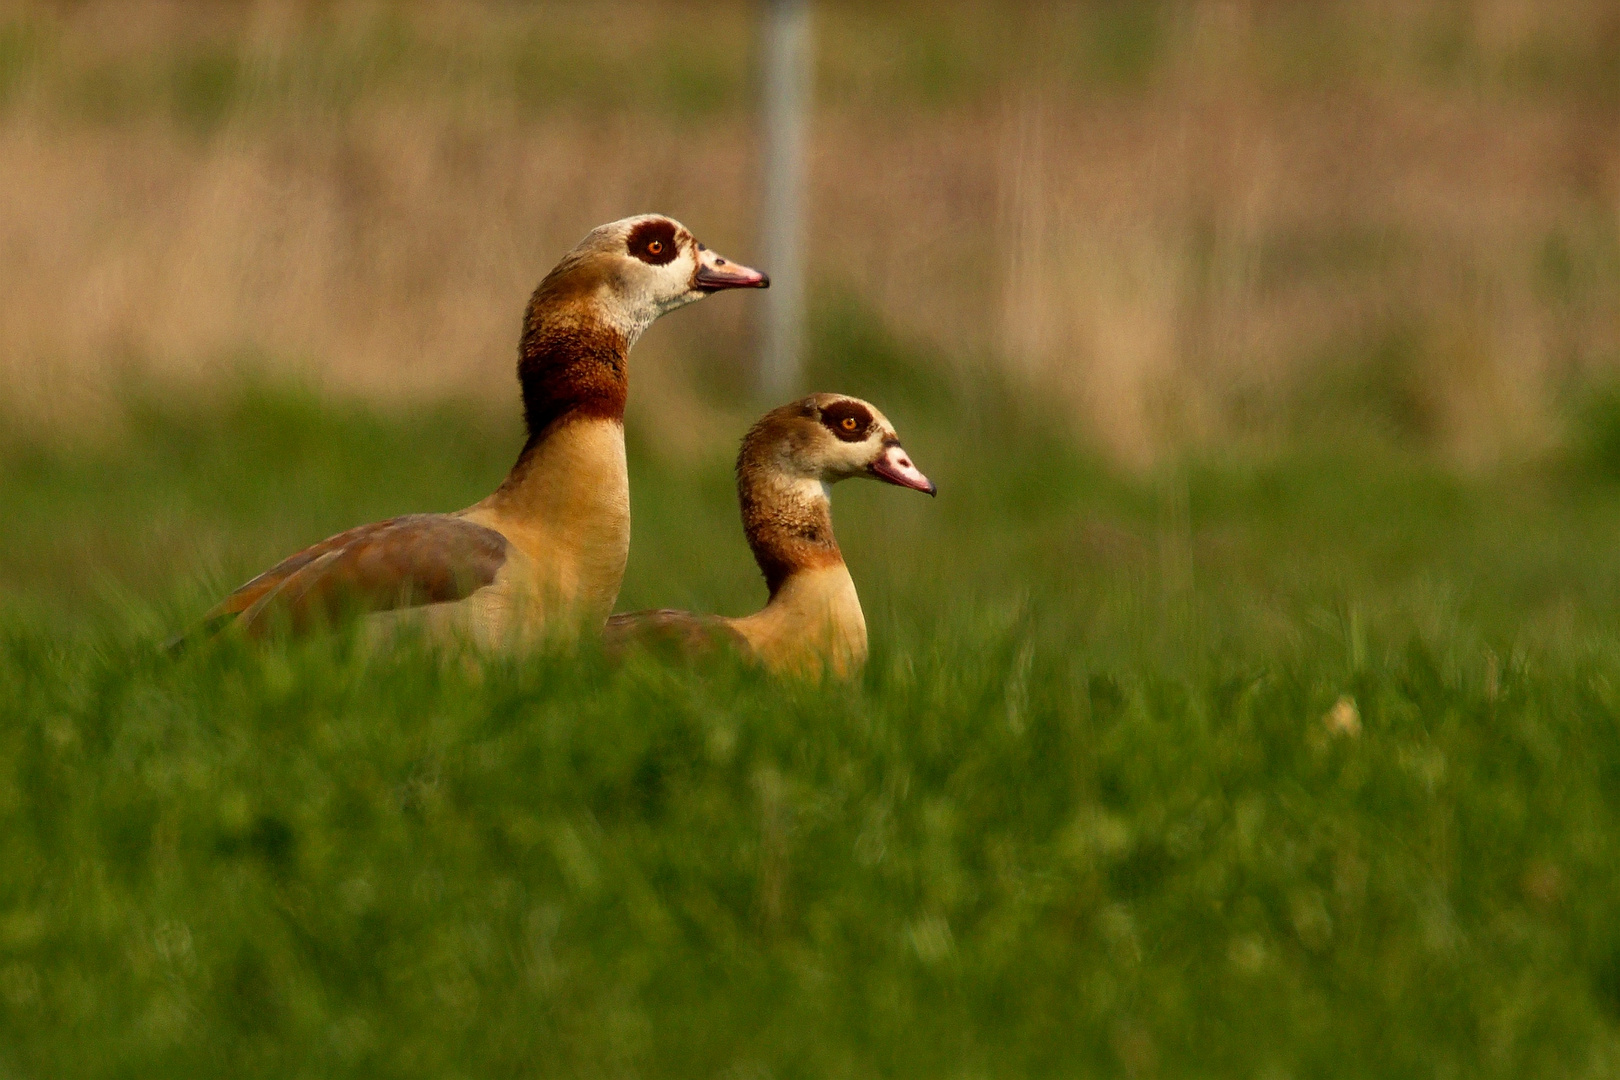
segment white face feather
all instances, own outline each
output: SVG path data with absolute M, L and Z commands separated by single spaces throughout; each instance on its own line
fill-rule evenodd
M 820 395 L 815 400 L 818 407 L 823 409 L 841 402 L 849 402 L 863 407 L 871 420 L 867 433 L 860 440 L 846 441 L 827 427 L 824 419 L 805 418 L 797 436 L 781 447 L 780 467 L 790 475 L 803 478 L 813 484 L 826 485 L 851 477 L 865 474 L 872 462 L 883 456 L 887 444 L 898 440 L 894 428 L 880 412 L 864 401 L 832 395 Z
M 829 434 L 818 447 L 822 474 L 830 480 L 838 480 L 864 474 L 873 461 L 882 456 L 884 440 L 895 438 L 893 430 L 880 421 L 868 437 L 858 442 L 844 442 Z
M 702 298 L 705 294 L 691 288 L 690 283 L 696 262 L 684 252 L 671 263 L 661 266 L 650 266 L 625 256 L 626 267 L 621 287 L 616 291 L 615 302 L 608 305 L 610 316 L 632 344 L 649 325 L 661 316 Z
M 817 395 L 803 404 L 814 406 L 814 416 L 804 416 L 805 426 L 784 450 L 784 460 L 797 475 L 821 481 L 824 485 L 855 476 L 872 476 L 890 483 L 935 494 L 935 485 L 912 463 L 889 420 L 867 401 L 835 395 Z
M 598 227 L 578 247 L 610 265 L 605 276 L 607 284 L 600 296 L 603 316 L 632 343 L 658 317 L 710 295 L 717 288 L 757 286 L 768 282 L 765 276 L 707 251 L 683 225 L 662 215 L 638 215 Z M 700 268 L 712 273 L 719 267 L 734 280 L 717 284 L 711 279 L 699 285 Z

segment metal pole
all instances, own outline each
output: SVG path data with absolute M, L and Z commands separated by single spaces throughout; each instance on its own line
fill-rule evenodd
M 812 56 L 808 0 L 768 0 L 764 31 L 764 192 L 762 212 L 764 264 L 772 279 L 766 298 L 766 323 L 757 389 L 764 399 L 774 404 L 800 391 L 804 312 L 804 287 L 802 235 L 805 140 L 807 126 Z

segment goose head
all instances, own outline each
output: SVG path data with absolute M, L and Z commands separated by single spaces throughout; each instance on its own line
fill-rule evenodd
M 770 467 L 789 478 L 827 485 L 844 479 L 863 476 L 934 495 L 938 489 L 911 461 L 890 421 L 874 405 L 860 399 L 836 394 L 816 394 L 774 412 L 767 420 L 772 430 Z
M 564 309 L 584 305 L 631 343 L 658 317 L 724 289 L 769 287 L 768 275 L 723 257 L 705 246 L 681 223 L 663 215 L 646 214 L 626 218 L 594 228 L 554 269 L 537 292 L 536 299 L 550 307 Z

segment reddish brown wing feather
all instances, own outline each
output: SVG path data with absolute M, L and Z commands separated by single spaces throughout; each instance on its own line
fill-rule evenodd
M 667 609 L 660 609 L 618 614 L 609 618 L 603 632 L 604 651 L 612 658 L 619 659 L 632 647 L 643 647 L 658 651 L 671 651 L 686 657 L 710 655 L 723 647 L 733 648 L 745 655 L 751 655 L 751 649 L 744 637 L 719 617 Z
M 500 533 L 457 517 L 425 514 L 406 516 L 353 528 L 294 554 L 236 590 L 204 618 L 211 628 L 237 615 L 249 633 L 261 631 L 274 619 L 283 618 L 295 629 L 305 627 L 312 618 L 346 607 L 373 611 L 459 600 L 490 584 L 507 558 L 507 541 Z

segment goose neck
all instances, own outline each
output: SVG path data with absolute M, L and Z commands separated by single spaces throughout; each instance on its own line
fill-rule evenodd
M 833 532 L 828 487 L 818 479 L 788 476 L 768 468 L 747 467 L 739 469 L 738 486 L 745 536 L 766 581 L 772 600 L 793 575 L 843 565 L 842 555 Z

